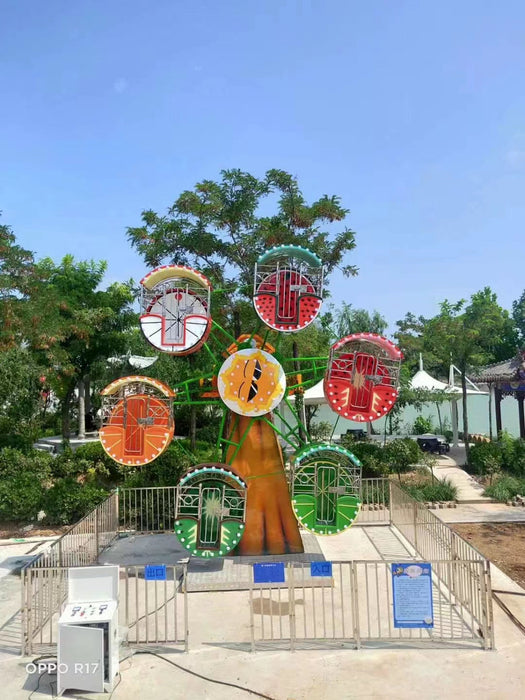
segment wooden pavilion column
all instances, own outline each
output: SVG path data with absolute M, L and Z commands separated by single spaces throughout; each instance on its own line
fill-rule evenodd
M 498 386 L 494 388 L 495 404 L 496 429 L 497 435 L 502 431 L 501 406 L 502 394 L 501 390 Z
M 525 439 L 525 413 L 524 406 L 525 396 L 525 392 L 520 391 L 516 393 L 516 397 L 518 402 L 519 419 L 519 423 L 520 437 Z

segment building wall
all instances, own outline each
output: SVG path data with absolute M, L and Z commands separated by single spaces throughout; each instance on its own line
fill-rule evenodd
M 478 433 L 489 435 L 489 396 L 468 396 L 469 433 L 473 434 Z M 431 417 L 434 424 L 439 433 L 439 423 L 437 410 L 435 404 L 426 404 L 420 412 L 409 406 L 400 413 L 400 434 L 407 434 L 412 433 L 412 426 L 417 416 Z M 519 437 L 518 406 L 517 401 L 511 397 L 506 397 L 502 400 L 501 407 L 503 428 L 515 437 Z M 326 405 L 320 405 L 313 422 L 328 422 L 334 426 L 338 416 Z M 364 428 L 363 424 L 339 418 L 333 435 L 339 435 L 345 433 L 347 429 Z M 450 402 L 445 402 L 439 405 L 443 423 L 443 429 L 451 429 L 451 411 Z M 374 432 L 383 433 L 385 418 L 374 422 Z M 462 403 L 460 395 L 458 403 L 458 413 L 459 431 L 462 432 Z M 492 424 L 494 436 L 496 431 L 496 423 L 494 405 L 492 400 Z

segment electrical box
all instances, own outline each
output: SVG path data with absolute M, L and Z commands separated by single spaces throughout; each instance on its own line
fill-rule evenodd
M 70 568 L 68 582 L 68 601 L 59 619 L 58 628 L 58 672 L 57 691 L 59 695 L 68 689 L 98 692 L 112 692 L 119 665 L 118 609 L 119 566 L 98 566 L 94 567 Z

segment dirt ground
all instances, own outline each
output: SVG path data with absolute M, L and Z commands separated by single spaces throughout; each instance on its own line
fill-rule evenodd
M 23 523 L 9 522 L 3 521 L 5 522 L 0 522 L 0 539 L 21 538 L 28 538 L 36 536 L 46 536 L 61 535 L 69 529 L 69 526 L 57 527 L 42 526 L 38 523 L 34 524 L 33 528 L 29 530 L 25 528 Z
M 503 571 L 520 585 L 525 588 L 525 523 L 458 523 L 450 525 L 454 530 L 494 563 L 499 568 Z

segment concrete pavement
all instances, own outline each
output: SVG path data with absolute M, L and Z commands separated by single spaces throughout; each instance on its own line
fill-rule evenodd
M 481 502 L 492 503 L 493 499 L 483 496 L 484 487 L 478 484 L 468 473 L 458 466 L 453 457 L 444 455 L 438 457 L 435 465 L 432 470 L 436 478 L 442 480 L 447 479 L 458 488 L 457 499 L 458 504 L 464 503 Z

